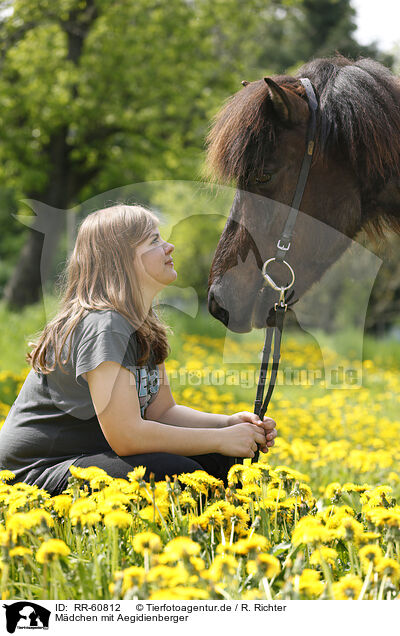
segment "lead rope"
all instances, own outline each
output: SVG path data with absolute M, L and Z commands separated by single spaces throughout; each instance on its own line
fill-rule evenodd
M 285 313 L 287 309 L 285 301 L 285 288 L 281 288 L 280 299 L 278 303 L 275 303 L 275 326 L 267 326 L 258 382 L 256 397 L 254 405 L 254 413 L 259 416 L 262 422 L 269 404 L 275 387 L 280 358 L 280 352 Z M 263 399 L 268 370 L 272 344 L 273 338 L 273 351 L 271 373 L 268 387 L 264 402 Z M 257 450 L 252 461 L 258 462 L 259 450 Z M 244 458 L 235 458 L 235 463 L 242 463 Z

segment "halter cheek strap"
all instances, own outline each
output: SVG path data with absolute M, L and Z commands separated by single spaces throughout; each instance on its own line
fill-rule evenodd
M 312 84 L 308 78 L 301 78 L 300 81 L 303 85 L 306 91 L 310 113 L 306 141 L 306 150 L 303 159 L 291 207 L 281 236 L 277 244 L 277 249 L 274 260 L 282 262 L 290 246 L 293 232 L 311 166 L 315 144 L 316 130 L 316 118 L 318 106 L 317 99 Z
M 275 317 L 275 327 L 266 327 L 266 334 L 254 408 L 254 412 L 262 421 L 267 410 L 275 385 L 280 359 L 280 348 L 285 314 L 287 307 L 285 300 L 285 292 L 293 286 L 295 279 L 295 274 L 288 262 L 284 259 L 290 247 L 294 228 L 307 181 L 312 162 L 315 144 L 318 103 L 312 84 L 308 78 L 301 78 L 300 81 L 305 89 L 310 112 L 306 140 L 306 148 L 299 174 L 295 192 L 290 209 L 282 234 L 278 240 L 276 254 L 265 262 L 262 269 L 262 274 L 266 284 L 270 285 L 274 290 L 280 292 L 279 301 L 274 305 Z M 278 286 L 267 273 L 268 264 L 273 261 L 280 262 L 286 265 L 292 276 L 290 283 L 285 286 Z M 263 398 L 272 344 L 272 338 L 274 338 L 274 346 L 270 380 L 264 403 Z M 254 461 L 258 460 L 259 450 L 255 454 Z M 236 458 L 238 464 L 242 459 Z

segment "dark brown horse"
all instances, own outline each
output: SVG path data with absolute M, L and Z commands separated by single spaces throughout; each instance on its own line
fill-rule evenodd
M 236 195 L 211 266 L 208 297 L 209 311 L 233 331 L 244 332 L 265 326 L 267 317 L 277 299 L 277 292 L 263 285 L 262 264 L 274 255 L 293 197 L 305 149 L 309 109 L 305 90 L 298 78 L 310 78 L 318 100 L 316 149 L 300 208 L 304 214 L 299 214 L 287 259 L 295 271 L 297 278 L 288 304 L 295 302 L 338 258 L 361 229 L 365 229 L 371 238 L 381 238 L 387 228 L 400 233 L 400 82 L 387 68 L 370 59 L 351 61 L 341 56 L 330 59 L 317 59 L 303 66 L 296 76 L 278 76 L 248 83 L 228 101 L 217 117 L 208 137 L 208 171 L 211 176 L 236 185 Z M 282 264 L 272 263 L 271 274 L 285 284 Z

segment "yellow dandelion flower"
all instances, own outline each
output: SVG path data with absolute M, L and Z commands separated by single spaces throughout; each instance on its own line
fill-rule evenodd
M 295 480 L 308 482 L 310 480 L 309 476 L 290 468 L 286 466 L 279 466 L 274 468 L 275 473 L 277 473 L 280 478 L 286 480 Z
M 332 530 L 323 525 L 316 519 L 312 517 L 303 517 L 298 522 L 292 534 L 292 541 L 293 545 L 307 544 L 326 543 L 332 541 L 334 537 Z
M 65 543 L 65 542 L 59 539 L 51 539 L 44 542 L 39 548 L 36 554 L 36 560 L 40 563 L 44 563 L 52 560 L 58 557 L 62 557 L 66 556 L 70 553 L 70 549 Z
M 324 588 L 324 583 L 320 580 L 321 572 L 311 569 L 305 568 L 302 572 L 298 579 L 298 585 L 300 592 L 313 596 L 320 596 Z
M 357 541 L 362 536 L 364 532 L 364 528 L 362 524 L 354 519 L 353 517 L 348 516 L 342 518 L 339 526 L 336 531 L 336 535 L 338 538 L 342 538 L 348 541 Z
M 362 580 L 357 576 L 350 574 L 348 574 L 341 578 L 339 582 L 333 583 L 332 587 L 335 600 L 356 600 L 361 592 L 362 586 Z
M 363 534 L 359 536 L 358 542 L 360 545 L 367 544 L 368 544 L 372 541 L 381 537 L 381 533 L 369 532 L 364 532 Z
M 191 575 L 186 568 L 182 564 L 178 564 L 172 567 L 164 564 L 158 564 L 150 569 L 146 577 L 146 581 L 160 587 L 168 586 L 173 587 L 180 585 L 185 585 L 197 583 L 199 579 L 198 575 Z
M 264 498 L 255 506 L 256 510 L 260 510 L 262 509 L 268 512 L 270 512 L 275 511 L 276 507 L 276 500 L 270 497 L 266 497 L 268 498 Z
M 32 555 L 32 550 L 28 548 L 22 546 L 18 546 L 14 548 L 12 548 L 9 552 L 9 556 L 12 557 L 23 557 L 27 555 Z
M 281 570 L 281 566 L 279 560 L 272 555 L 262 553 L 257 555 L 256 559 L 247 561 L 246 568 L 248 573 L 253 575 L 257 574 L 264 577 L 268 578 L 272 578 L 278 575 Z
M 114 492 L 107 496 L 106 495 L 105 501 L 98 503 L 97 508 L 98 512 L 104 515 L 109 513 L 114 510 L 118 510 L 122 509 L 126 510 L 126 508 L 130 503 L 130 499 L 126 494 Z
M 130 589 L 134 587 L 139 587 L 143 582 L 145 578 L 145 571 L 143 567 L 137 566 L 131 566 L 120 572 L 115 572 L 114 575 L 115 580 L 118 580 L 122 578 L 122 593 L 123 595 Z
M 52 527 L 54 524 L 53 520 L 48 512 L 43 510 L 36 509 L 25 513 L 16 513 L 7 519 L 6 526 L 6 530 L 12 534 L 13 541 L 16 541 L 18 537 L 26 532 L 38 526 Z
M 202 558 L 193 556 L 189 558 L 189 561 L 191 565 L 196 572 L 200 572 L 204 570 L 205 566 L 204 560 Z
M 328 499 L 332 499 L 340 496 L 342 491 L 342 487 L 340 483 L 336 482 L 329 483 L 325 490 L 324 497 Z
M 262 551 L 266 551 L 270 546 L 270 544 L 268 540 L 265 536 L 254 533 L 251 537 L 241 539 L 235 543 L 229 546 L 229 550 L 237 554 L 245 555 L 248 554 L 251 556 L 256 554 Z
M 113 478 L 106 473 L 103 474 L 105 475 L 99 474 L 97 474 L 90 479 L 90 487 L 93 489 L 100 489 L 105 487 L 113 483 Z
M 265 595 L 264 594 L 261 590 L 257 589 L 252 589 L 242 592 L 241 597 L 244 600 L 258 600 L 265 599 Z
M 323 560 L 330 565 L 334 566 L 336 564 L 336 560 L 338 555 L 336 550 L 325 546 L 321 546 L 321 547 L 313 552 L 310 557 L 310 565 L 322 565 Z
M 249 466 L 245 466 L 245 467 L 242 474 L 242 480 L 244 484 L 251 484 L 256 483 L 261 480 L 262 472 L 260 468 L 256 467 L 254 467 L 254 464 Z
M 396 506 L 392 508 L 379 507 L 367 509 L 363 509 L 366 519 L 378 527 L 386 526 L 391 527 L 400 528 L 400 506 Z
M 245 467 L 241 464 L 234 464 L 229 470 L 227 474 L 227 481 L 229 486 L 231 486 L 235 485 L 239 483 L 239 481 L 242 481 L 242 475 Z
M 192 556 L 197 556 L 201 549 L 199 544 L 193 541 L 187 537 L 176 537 L 167 543 L 164 549 L 164 555 L 173 560 L 177 560 L 191 557 Z
M 202 573 L 203 577 L 214 582 L 218 583 L 225 576 L 233 577 L 237 571 L 238 565 L 238 561 L 233 555 L 217 555 L 214 560 L 210 567 Z
M 15 478 L 15 474 L 12 472 L 8 470 L 1 470 L 0 473 L 0 481 L 5 482 L 10 481 Z
M 126 528 L 132 525 L 133 521 L 132 516 L 123 509 L 116 509 L 109 513 L 104 516 L 103 522 L 106 527 L 111 527 Z
M 133 469 L 133 470 L 126 474 L 130 482 L 139 482 L 144 481 L 144 477 L 146 472 L 146 467 L 142 466 L 138 466 Z
M 372 563 L 375 567 L 383 557 L 383 553 L 381 549 L 378 545 L 374 544 L 369 544 L 371 545 L 366 545 L 360 548 L 358 553 L 364 572 L 366 573 L 368 569 L 370 563 Z
M 161 519 L 160 514 L 165 518 L 169 511 L 170 505 L 168 501 L 158 501 L 155 509 L 153 505 L 149 505 L 139 510 L 139 516 L 144 520 L 149 521 L 153 521 L 153 515 L 156 522 L 161 523 Z
M 62 494 L 53 497 L 49 500 L 48 505 L 52 507 L 57 513 L 61 517 L 67 515 L 71 507 L 72 503 L 72 497 L 69 495 Z
M 93 466 L 88 467 L 84 468 L 78 466 L 72 465 L 69 468 L 71 475 L 77 479 L 84 481 L 89 481 L 98 477 L 108 475 L 103 469 Z
M 76 500 L 71 506 L 69 512 L 69 516 L 73 525 L 75 525 L 82 522 L 82 518 L 90 513 L 94 513 L 97 512 L 97 507 L 96 502 L 92 499 L 83 497 Z
M 180 494 L 178 498 L 180 506 L 185 509 L 187 508 L 191 508 L 195 510 L 197 509 L 197 503 L 195 499 L 191 496 L 189 492 L 184 491 Z
M 131 540 L 131 542 L 135 551 L 143 555 L 145 551 L 149 551 L 153 553 L 157 553 L 161 551 L 162 547 L 162 542 L 158 534 L 151 532 L 142 532 L 135 535 Z
M 377 573 L 381 577 L 386 576 L 392 579 L 392 581 L 398 581 L 400 577 L 400 566 L 398 562 L 391 558 L 386 557 L 382 557 L 378 562 L 375 568 Z

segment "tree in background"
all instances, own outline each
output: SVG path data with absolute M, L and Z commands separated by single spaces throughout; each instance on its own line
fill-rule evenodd
M 97 194 L 127 184 L 156 180 L 196 180 L 200 177 L 204 141 L 211 118 L 228 96 L 240 88 L 240 79 L 254 80 L 264 75 L 290 71 L 311 57 L 334 54 L 336 50 L 348 56 L 370 55 L 388 63 L 374 47 L 360 47 L 354 39 L 354 13 L 349 0 L 252 0 L 245 3 L 235 0 L 168 0 L 57 0 L 10 0 L 0 2 L 0 123 L 2 134 L 0 142 L 0 256 L 6 264 L 0 268 L 0 287 L 6 283 L 3 296 L 11 307 L 18 308 L 37 301 L 41 294 L 40 263 L 44 235 L 23 227 L 10 213 L 29 214 L 18 202 L 21 198 L 35 199 L 58 209 L 71 208 Z M 179 238 L 186 245 L 181 255 L 182 284 L 194 286 L 201 298 L 207 284 L 208 270 L 216 240 L 210 225 L 197 219 L 195 223 L 180 223 Z M 55 213 L 49 221 L 53 240 L 44 278 L 50 276 L 66 229 Z M 173 205 L 166 181 L 164 198 Z M 194 261 L 198 265 L 192 278 Z

